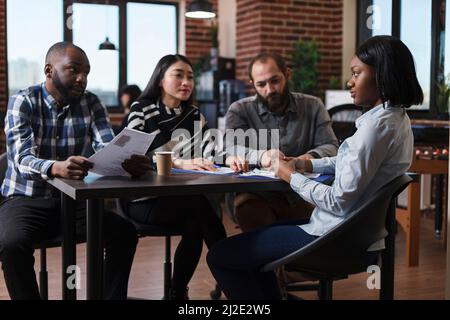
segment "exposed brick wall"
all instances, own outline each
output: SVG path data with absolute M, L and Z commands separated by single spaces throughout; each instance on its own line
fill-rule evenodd
M 340 78 L 341 74 L 342 44 L 342 28 L 343 0 L 278 0 L 274 1 L 266 0 L 237 0 L 236 41 L 236 48 L 237 78 L 244 81 L 248 82 L 247 67 L 250 59 L 258 53 L 264 51 L 274 51 L 280 53 L 289 61 L 293 48 L 293 43 L 298 40 L 316 40 L 322 59 L 318 66 L 319 84 L 321 90 L 326 88 L 331 77 L 335 76 Z
M 211 42 L 210 29 L 212 22 L 211 20 L 196 19 L 186 18 L 186 56 L 194 63 L 200 58 L 204 56 L 209 54 L 211 46 Z M 218 14 L 218 5 L 217 0 L 210 0 L 214 7 L 216 14 Z M 186 0 L 186 9 L 189 4 L 192 0 Z
M 6 0 L 0 0 L 0 119 L 0 153 L 5 152 L 5 147 L 3 125 L 3 117 L 7 102 L 7 80 L 6 74 L 7 70 L 6 51 Z

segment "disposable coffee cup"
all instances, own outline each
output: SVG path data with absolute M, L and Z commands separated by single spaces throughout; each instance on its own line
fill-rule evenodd
M 159 152 L 155 152 L 156 157 L 157 173 L 157 174 L 162 176 L 166 176 L 170 175 L 171 170 L 172 166 L 172 158 L 173 152 L 167 151 L 157 151 Z

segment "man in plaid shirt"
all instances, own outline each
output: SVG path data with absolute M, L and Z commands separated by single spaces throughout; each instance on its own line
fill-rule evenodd
M 0 206 L 0 258 L 8 291 L 12 299 L 39 299 L 39 293 L 34 270 L 33 246 L 42 241 L 58 235 L 60 231 L 61 216 L 59 196 L 45 181 L 57 177 L 73 179 L 83 179 L 92 165 L 86 157 L 94 150 L 104 147 L 113 137 L 106 110 L 97 97 L 92 93 L 85 91 L 90 66 L 85 51 L 69 42 L 60 42 L 52 46 L 47 53 L 45 69 L 46 81 L 21 91 L 10 98 L 5 120 L 8 166 L 1 190 L 2 194 L 6 199 Z M 137 242 L 137 236 L 134 227 L 116 214 L 105 213 L 105 298 L 114 299 L 126 299 L 128 280 Z M 150 168 L 149 159 L 143 156 L 134 156 L 123 163 L 123 167 L 134 176 L 142 175 Z M 81 202 L 77 206 L 77 236 L 85 238 L 85 206 Z

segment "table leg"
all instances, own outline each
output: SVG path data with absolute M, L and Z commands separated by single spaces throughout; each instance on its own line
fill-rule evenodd
M 408 197 L 408 206 L 410 214 L 409 220 L 409 229 L 406 235 L 406 250 L 407 266 L 417 266 L 419 263 L 419 256 L 420 234 L 420 183 L 411 183 L 409 188 Z
M 436 180 L 435 206 L 435 233 L 438 238 L 441 234 L 442 226 L 443 210 L 443 202 L 444 180 L 444 176 L 444 174 L 437 175 Z
M 417 266 L 419 262 L 420 227 L 420 183 L 414 182 L 408 186 L 408 202 L 407 209 L 397 208 L 396 216 L 397 220 L 405 233 L 406 241 L 406 260 L 407 266 Z
M 87 300 L 101 300 L 103 297 L 103 259 L 104 255 L 103 234 L 103 200 L 97 199 L 87 200 L 87 276 L 86 282 L 87 294 Z
M 76 202 L 68 196 L 61 192 L 61 203 L 62 225 L 62 300 L 76 300 L 76 291 L 77 289 L 73 282 L 77 280 L 73 278 L 73 268 L 70 267 L 76 265 L 76 219 L 75 214 Z M 76 272 L 75 276 L 79 276 Z

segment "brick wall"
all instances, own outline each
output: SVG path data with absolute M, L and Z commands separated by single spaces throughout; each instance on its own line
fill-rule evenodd
M 211 44 L 210 28 L 212 24 L 212 20 L 196 19 L 186 18 L 186 56 L 194 63 L 200 58 L 206 55 L 209 55 Z M 213 4 L 214 8 L 214 12 L 218 13 L 218 5 L 217 0 L 208 0 Z M 189 4 L 192 0 L 186 0 L 186 9 Z
M 237 0 L 236 37 L 236 68 L 237 78 L 244 81 L 248 82 L 247 67 L 250 59 L 258 53 L 264 51 L 274 51 L 280 53 L 288 60 L 292 52 L 293 43 L 298 40 L 316 40 L 322 59 L 318 66 L 319 79 L 321 91 L 326 88 L 330 78 L 334 76 L 340 78 L 341 74 L 342 44 L 342 28 L 343 0 L 278 0 L 274 1 L 266 0 Z

